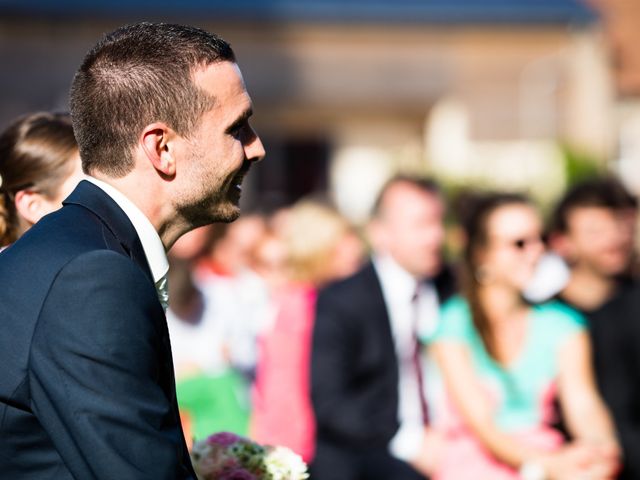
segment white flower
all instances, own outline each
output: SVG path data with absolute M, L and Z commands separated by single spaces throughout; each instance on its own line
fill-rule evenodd
M 272 480 L 304 480 L 308 478 L 307 467 L 301 457 L 286 447 L 277 446 L 270 449 L 265 458 L 265 466 L 268 474 Z
M 301 457 L 286 447 L 279 447 L 263 446 L 253 441 L 228 432 L 220 432 L 194 444 L 191 451 L 193 465 L 199 480 L 220 480 L 224 478 L 250 478 L 258 480 L 304 480 L 308 479 L 307 467 Z

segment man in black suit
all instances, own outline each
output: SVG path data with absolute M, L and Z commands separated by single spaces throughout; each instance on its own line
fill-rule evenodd
M 427 428 L 418 339 L 437 319 L 439 304 L 453 293 L 453 278 L 442 263 L 441 251 L 444 235 L 443 222 L 444 204 L 437 186 L 434 182 L 398 176 L 387 183 L 377 201 L 370 230 L 374 254 L 371 262 L 352 277 L 328 287 L 319 294 L 312 346 L 312 399 L 317 421 L 317 442 L 312 474 L 315 480 L 408 480 L 424 478 L 430 468 L 430 446 L 436 435 Z
M 87 54 L 73 81 L 70 103 L 74 129 L 88 181 L 82 181 L 58 212 L 46 217 L 0 256 L 0 317 L 3 323 L 0 338 L 0 477 L 11 479 L 195 479 L 182 433 L 176 400 L 170 345 L 163 308 L 166 304 L 166 252 L 187 230 L 216 221 L 233 221 L 239 214 L 240 183 L 250 164 L 264 155 L 262 144 L 248 123 L 252 105 L 230 46 L 220 38 L 193 27 L 145 23 L 124 27 L 106 36 Z

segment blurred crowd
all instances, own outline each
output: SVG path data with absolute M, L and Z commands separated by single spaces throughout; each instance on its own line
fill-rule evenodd
M 577 479 L 640 478 L 640 299 L 636 245 L 637 201 L 615 177 L 590 178 L 568 188 L 545 220 L 529 197 L 513 192 L 466 191 L 451 200 L 433 179 L 395 176 L 382 188 L 366 226 L 355 228 L 327 202 L 307 199 L 272 212 L 246 212 L 236 222 L 199 228 L 181 238 L 170 251 L 168 321 L 183 424 L 187 437 L 199 439 L 218 431 L 234 431 L 263 443 L 289 446 L 311 464 L 312 478 L 325 479 Z M 41 113 L 20 119 L 0 136 L 0 237 L 5 247 L 47 213 L 57 207 L 82 175 L 68 117 Z M 448 232 L 461 229 L 461 246 L 447 250 Z
M 531 199 L 516 193 L 466 191 L 448 207 L 446 197 L 434 180 L 397 176 L 384 186 L 367 225 L 359 231 L 326 202 L 304 200 L 270 214 L 248 213 L 232 224 L 210 226 L 190 233 L 171 252 L 171 306 L 168 316 L 182 407 L 192 435 L 199 438 L 211 431 L 234 429 L 264 443 L 287 445 L 311 463 L 313 479 L 382 479 L 639 478 L 640 401 L 637 345 L 640 340 L 635 245 L 637 202 L 614 177 L 588 179 L 571 187 L 561 198 L 545 222 Z M 463 248 L 454 258 L 445 258 L 447 232 L 459 228 L 463 231 Z

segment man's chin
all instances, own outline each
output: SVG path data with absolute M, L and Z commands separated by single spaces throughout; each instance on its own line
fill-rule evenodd
M 201 205 L 199 208 L 186 208 L 182 210 L 181 214 L 190 224 L 194 228 L 207 225 L 214 223 L 230 223 L 237 219 L 240 215 L 240 210 L 239 206 L 231 202 L 224 202 L 226 203 L 216 205 L 215 207 L 209 206 L 208 208 Z
M 432 278 L 437 276 L 441 271 L 443 267 L 442 262 L 438 261 L 433 261 L 435 262 L 430 262 L 421 266 L 419 270 L 421 277 L 426 278 Z
M 224 205 L 220 206 L 215 213 L 213 223 L 229 223 L 235 221 L 239 217 L 241 212 L 240 208 L 238 204 L 231 202 L 229 202 Z
M 240 211 L 239 208 L 236 212 L 227 214 L 218 218 L 213 222 L 215 223 L 230 223 L 238 219 L 240 215 Z

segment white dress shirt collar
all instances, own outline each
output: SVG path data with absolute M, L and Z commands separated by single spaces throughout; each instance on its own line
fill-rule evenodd
M 416 292 L 418 281 L 412 275 L 399 265 L 391 255 L 381 254 L 375 254 L 372 259 L 374 266 L 382 287 L 386 300 L 391 303 L 402 302 L 410 302 Z
M 134 226 L 140 240 L 152 274 L 153 279 L 156 284 L 165 277 L 169 269 L 169 265 L 164 246 L 157 232 L 149 220 L 140 209 L 119 190 L 107 183 L 90 176 L 84 178 L 100 188 L 115 201 L 124 212 Z

